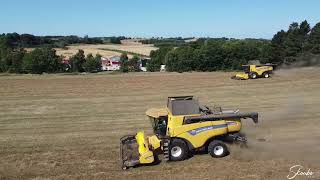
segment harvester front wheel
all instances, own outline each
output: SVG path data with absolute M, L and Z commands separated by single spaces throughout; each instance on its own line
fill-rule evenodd
M 258 74 L 254 72 L 253 72 L 249 74 L 250 78 L 252 79 L 256 79 L 258 76 Z
M 173 161 L 181 161 L 187 158 L 188 154 L 188 147 L 184 141 L 180 139 L 175 139 L 171 141 L 170 146 L 170 160 Z
M 213 140 L 213 142 L 212 140 L 208 146 L 208 151 L 211 156 L 215 158 L 219 158 L 224 157 L 227 155 L 228 155 L 228 149 L 226 145 L 221 141 L 217 140 Z

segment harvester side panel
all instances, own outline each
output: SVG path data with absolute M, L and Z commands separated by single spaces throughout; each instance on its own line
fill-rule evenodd
M 213 137 L 222 135 L 228 133 L 228 126 L 225 121 L 210 121 L 206 122 L 192 124 L 189 124 L 180 126 L 173 129 L 174 134 L 170 137 L 176 137 L 184 139 L 191 143 L 194 148 L 198 148 L 203 146 L 207 141 L 207 140 L 212 138 Z

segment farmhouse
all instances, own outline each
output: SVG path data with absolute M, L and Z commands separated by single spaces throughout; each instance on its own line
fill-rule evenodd
M 114 56 L 109 58 L 107 57 L 101 57 L 101 70 L 104 71 L 115 71 L 120 70 L 121 65 L 121 61 L 119 56 Z M 139 61 L 139 66 L 141 71 L 146 72 L 147 70 L 147 64 L 150 59 L 149 57 L 141 57 Z M 64 70 L 67 72 L 71 70 L 71 64 L 70 59 L 66 58 L 62 60 L 62 63 L 64 67 Z
M 114 56 L 110 58 L 103 57 L 101 58 L 101 62 L 102 70 L 105 71 L 111 71 L 120 70 L 121 63 L 120 61 L 120 57 L 118 56 Z
M 65 58 L 62 60 L 63 70 L 67 72 L 71 69 L 70 59 Z
M 103 71 L 107 71 L 108 68 L 107 67 L 109 66 L 110 62 L 109 63 L 110 60 L 109 59 L 105 57 L 101 57 L 101 68 Z

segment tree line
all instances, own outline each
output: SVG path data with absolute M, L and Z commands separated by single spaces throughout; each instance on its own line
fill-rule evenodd
M 259 60 L 263 63 L 274 63 L 280 65 L 289 66 L 293 65 L 306 66 L 320 64 L 320 22 L 311 28 L 307 20 L 300 23 L 295 22 L 290 25 L 287 31 L 281 30 L 275 34 L 272 40 L 256 39 L 242 39 L 216 38 L 201 38 L 194 42 L 187 43 L 185 42 L 177 46 L 176 41 L 185 41 L 181 38 L 155 39 L 151 39 L 150 42 L 157 41 L 163 41 L 168 44 L 160 47 L 158 50 L 150 52 L 151 59 L 146 66 L 149 71 L 159 71 L 162 64 L 166 66 L 167 71 L 183 72 L 188 71 L 206 71 L 229 70 L 236 70 L 240 69 L 242 64 L 246 64 L 251 60 Z M 52 42 L 62 38 L 66 43 L 77 43 L 82 42 L 91 43 L 98 43 L 88 37 L 80 38 L 73 36 L 68 36 L 64 37 L 58 36 L 50 36 L 40 37 L 24 34 L 8 33 L 10 34 L 0 34 L 0 72 L 19 73 L 37 73 L 35 74 L 64 72 L 67 68 L 69 72 L 96 72 L 101 70 L 101 55 L 94 56 L 90 54 L 86 56 L 82 50 L 70 58 L 70 63 L 66 65 L 63 61 L 63 57 L 57 55 L 52 45 Z M 135 56 L 130 60 L 125 52 L 121 57 L 121 72 L 139 71 L 139 57 Z M 23 47 L 38 47 L 30 52 L 25 51 Z M 113 37 L 120 41 L 126 37 Z
M 124 36 L 114 37 L 116 36 L 110 37 L 88 37 L 87 35 L 83 37 L 75 36 L 76 35 L 64 36 L 37 36 L 30 34 L 6 33 L 8 34 L 0 34 L 0 37 L 5 37 L 8 44 L 9 45 L 14 46 L 22 48 L 32 48 L 36 47 L 49 46 L 53 48 L 64 48 L 69 45 L 76 44 L 99 44 L 108 43 L 117 44 L 121 44 L 121 40 L 129 39 L 131 39 Z
M 96 37 L 87 37 L 89 36 L 80 37 L 72 35 L 70 36 L 37 36 L 29 34 L 21 34 L 21 35 L 17 33 L 8 33 L 6 34 L 0 34 L 0 36 L 6 39 L 6 43 L 8 43 L 8 45 L 23 48 L 29 48 L 36 47 L 49 46 L 53 48 L 63 48 L 68 45 L 75 44 L 83 43 L 84 44 L 100 44 L 104 43 L 102 38 Z
M 19 73 L 28 73 L 35 74 L 50 73 L 73 72 L 97 72 L 101 71 L 101 58 L 102 56 L 98 54 L 95 57 L 91 54 L 85 55 L 84 51 L 80 49 L 76 54 L 70 57 L 67 63 L 64 62 L 64 57 L 56 55 L 56 50 L 49 46 L 46 46 L 34 49 L 33 51 L 28 52 L 18 46 L 12 44 L 8 42 L 5 36 L 0 36 L 0 72 Z M 135 72 L 140 71 L 139 57 L 135 55 L 132 59 L 129 59 L 126 53 L 121 54 L 121 72 Z
M 20 35 L 13 33 L 9 34 L 4 34 L 0 35 L 0 72 L 19 73 L 30 73 L 34 74 L 51 73 L 65 72 L 67 68 L 68 72 L 91 72 L 98 71 L 101 67 L 101 56 L 97 54 L 95 58 L 91 53 L 85 57 L 84 52 L 81 50 L 75 55 L 70 58 L 70 65 L 63 63 L 63 57 L 57 55 L 55 50 L 51 46 L 46 43 L 50 42 L 43 39 L 39 38 L 35 36 L 24 35 Z M 32 51 L 28 52 L 21 47 L 35 46 L 36 45 L 42 45 L 38 48 L 36 48 Z M 70 37 L 70 42 L 77 42 L 76 38 Z
M 121 44 L 121 40 L 129 39 L 131 38 L 126 38 L 125 36 L 121 36 L 117 37 L 113 36 L 114 37 L 104 37 L 103 40 L 104 43 L 120 44 Z
M 71 57 L 70 58 L 68 63 L 64 63 L 64 57 L 56 55 L 55 47 L 60 47 L 59 43 L 62 43 L 61 47 L 71 44 L 82 43 L 91 44 L 104 43 L 101 38 L 90 38 L 86 36 L 83 38 L 76 36 L 43 36 L 43 37 L 26 34 L 9 33 L 7 34 L 0 34 L 0 72 L 19 73 L 30 73 L 34 74 L 68 72 L 96 72 L 101 71 L 101 55 L 97 54 L 95 57 L 91 54 L 85 55 L 83 50 L 79 50 L 78 53 Z M 102 39 L 111 43 L 120 43 L 126 37 L 108 37 Z M 28 52 L 24 49 L 29 47 L 36 48 L 30 52 Z M 130 65 L 131 61 L 128 65 L 128 71 L 131 71 Z M 138 58 L 135 56 L 134 61 Z
M 247 39 L 211 38 L 203 38 L 199 39 L 195 42 L 190 43 L 186 43 L 174 49 L 172 46 L 160 47 L 158 50 L 151 52 L 151 60 L 148 65 L 148 71 L 159 71 L 161 64 L 166 65 L 167 71 L 185 72 L 186 71 L 205 71 L 228 70 L 240 70 L 242 64 L 246 64 L 252 60 L 260 60 L 261 63 L 272 63 L 289 66 L 294 65 L 304 66 L 320 64 L 320 23 L 317 23 L 312 29 L 307 21 L 304 21 L 299 24 L 295 22 L 290 25 L 287 31 L 282 30 L 275 34 L 271 41 L 262 39 Z
M 121 54 L 120 59 L 121 64 L 120 69 L 120 71 L 125 73 L 128 72 L 139 72 L 140 70 L 140 65 L 139 60 L 140 62 L 140 57 L 138 55 L 134 55 L 131 59 L 129 59 L 127 53 L 126 54 L 125 52 Z
M 186 44 L 186 40 L 190 39 L 192 38 L 184 38 L 180 37 L 172 38 L 165 38 L 159 37 L 161 38 L 153 38 L 141 40 L 139 41 L 143 44 L 152 44 L 156 47 L 179 47 L 185 44 Z
M 97 72 L 101 70 L 101 56 L 96 54 L 95 58 L 92 54 L 89 54 L 85 57 L 83 50 L 79 50 L 79 52 L 75 55 L 70 58 L 70 64 L 63 63 L 63 57 L 57 55 L 55 49 L 48 47 L 44 47 L 40 48 L 37 48 L 31 52 L 27 52 L 22 49 L 15 49 L 11 50 L 0 48 L 0 59 L 1 57 L 0 66 L 0 72 L 19 73 L 25 73 L 36 74 L 49 73 L 72 72 Z

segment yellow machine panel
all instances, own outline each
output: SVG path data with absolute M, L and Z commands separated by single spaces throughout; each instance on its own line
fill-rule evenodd
M 241 121 L 237 120 L 233 120 L 235 121 L 226 121 L 228 126 L 228 132 L 238 132 L 240 131 L 242 126 Z
M 153 152 L 149 150 L 148 144 L 145 138 L 144 132 L 140 131 L 141 132 L 138 132 L 136 136 L 136 140 L 138 145 L 138 151 L 140 155 L 139 160 L 141 164 L 145 164 L 152 163 L 154 160 Z
M 148 141 L 153 150 L 155 150 L 161 147 L 161 140 L 155 135 L 148 137 Z
M 215 122 L 206 122 L 187 125 L 184 126 L 180 128 L 177 128 L 177 130 L 174 130 L 174 136 L 172 137 L 177 137 L 182 138 L 187 140 L 192 144 L 193 148 L 198 148 L 203 146 L 207 141 L 208 140 L 214 137 L 225 134 L 228 132 L 227 126 L 225 122 L 226 121 L 217 121 Z

